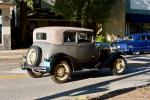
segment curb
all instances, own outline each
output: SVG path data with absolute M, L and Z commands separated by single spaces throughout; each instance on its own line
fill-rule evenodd
M 23 59 L 23 55 L 15 55 L 11 56 L 0 56 L 0 61 L 8 61 L 13 60 L 11 61 L 18 60 L 22 60 Z
M 23 59 L 23 55 L 28 51 L 25 49 L 23 50 L 12 50 L 4 51 L 0 51 L 0 61 L 10 61 L 19 60 L 19 61 Z
M 3 55 L 1 56 L 6 55 L 4 56 L 9 55 L 7 56 L 14 55 L 22 55 L 26 53 L 27 52 L 26 48 L 25 50 L 12 50 L 4 51 L 0 51 L 0 56 Z

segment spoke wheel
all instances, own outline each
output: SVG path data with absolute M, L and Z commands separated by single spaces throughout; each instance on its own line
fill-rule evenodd
M 119 75 L 123 74 L 126 68 L 126 62 L 124 58 L 122 57 L 117 58 L 115 61 L 114 60 L 112 71 L 114 75 Z
M 61 61 L 63 62 L 58 63 L 53 67 L 55 67 L 53 71 L 51 76 L 53 81 L 55 81 L 57 83 L 61 83 L 65 82 L 69 79 L 70 75 L 70 68 L 69 64 L 65 61 Z

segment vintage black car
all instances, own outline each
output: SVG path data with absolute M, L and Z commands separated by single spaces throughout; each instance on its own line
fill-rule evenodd
M 55 82 L 60 83 L 66 82 L 69 78 L 72 72 L 83 69 L 84 68 L 89 69 L 96 68 L 96 69 L 100 68 L 104 68 L 108 67 L 112 70 L 113 74 L 118 75 L 123 74 L 126 68 L 126 62 L 121 52 L 111 52 L 110 49 L 110 45 L 106 43 L 96 42 L 94 42 L 94 31 L 90 29 L 71 27 L 41 27 L 43 28 L 38 28 L 34 30 L 33 35 L 33 44 L 29 49 L 23 61 L 24 61 L 22 65 L 22 69 L 26 69 L 29 75 L 32 77 L 36 78 L 41 77 L 45 74 L 50 73 L 52 78 Z

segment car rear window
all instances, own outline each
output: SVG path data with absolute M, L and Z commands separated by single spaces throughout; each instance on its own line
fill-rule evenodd
M 47 36 L 46 37 L 46 33 L 36 33 L 36 39 L 39 40 L 46 40 Z

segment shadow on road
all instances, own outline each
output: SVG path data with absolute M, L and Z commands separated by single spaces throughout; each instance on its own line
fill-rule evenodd
M 137 89 L 137 88 L 141 88 L 146 86 L 150 86 L 150 82 L 149 84 L 141 85 L 143 86 L 133 87 L 122 89 L 116 90 L 103 95 L 98 97 L 92 98 L 90 99 L 93 100 L 105 100 L 113 97 L 127 93 Z
M 51 95 L 44 97 L 36 99 L 39 100 L 48 100 L 58 98 L 64 96 L 72 96 L 83 95 L 93 93 L 95 93 L 107 91 L 110 89 L 106 86 L 109 84 L 113 82 L 129 78 L 135 76 L 136 76 L 147 73 L 148 72 L 150 72 L 150 66 L 147 65 L 150 65 L 149 61 L 146 62 L 148 63 L 139 64 L 138 62 L 136 63 L 133 63 L 129 64 L 129 67 L 126 73 L 126 75 L 123 75 L 118 77 L 114 79 L 112 79 L 98 83 L 82 87 L 71 90 L 70 90 L 63 92 Z M 100 70 L 102 71 L 91 71 L 87 73 L 88 72 L 84 72 L 76 73 L 74 74 L 73 77 L 70 82 L 71 82 L 75 81 L 89 78 L 102 77 L 110 76 L 111 75 L 109 71 L 108 73 L 109 70 L 102 70 L 104 71 Z M 126 89 L 124 90 L 125 89 L 120 90 L 121 92 L 122 93 L 118 94 L 117 93 L 119 90 L 117 91 L 110 92 L 112 93 L 110 94 L 115 94 L 111 96 L 107 95 L 102 96 L 104 99 L 108 97 L 108 98 L 114 96 L 118 95 L 131 91 L 135 89 L 135 87 L 133 88 Z M 138 64 L 138 66 L 141 66 L 139 67 L 133 67 L 137 65 Z

